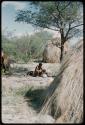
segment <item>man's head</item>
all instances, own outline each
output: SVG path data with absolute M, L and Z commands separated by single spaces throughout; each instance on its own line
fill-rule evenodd
M 42 63 L 39 63 L 39 67 L 42 67 Z

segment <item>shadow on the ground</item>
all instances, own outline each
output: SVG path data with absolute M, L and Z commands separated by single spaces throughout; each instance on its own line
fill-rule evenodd
M 45 98 L 43 95 L 43 94 L 45 91 L 45 89 L 44 88 L 40 88 L 38 89 L 33 89 L 35 90 L 30 89 L 30 90 L 26 92 L 25 96 L 24 96 L 26 100 L 27 101 L 29 106 L 33 107 L 36 111 L 37 112 L 39 112 L 41 105 L 42 105 Z

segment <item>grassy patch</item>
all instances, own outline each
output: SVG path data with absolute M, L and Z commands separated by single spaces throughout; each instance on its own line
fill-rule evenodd
M 16 90 L 15 95 L 18 96 L 25 96 L 26 92 L 29 91 L 31 91 L 29 90 L 33 88 L 34 87 L 24 86 L 26 87 L 22 87 Z
M 3 68 L 1 71 L 2 76 L 3 75 L 8 75 L 8 76 L 12 75 L 12 71 L 6 71 L 4 72 Z

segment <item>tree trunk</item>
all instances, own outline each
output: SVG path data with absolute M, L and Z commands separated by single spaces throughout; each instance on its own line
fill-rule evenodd
M 64 34 L 64 29 L 62 28 L 60 29 L 61 39 L 61 51 L 60 62 L 62 62 L 64 54 L 64 44 L 67 40 L 66 36 Z M 62 22 L 61 25 L 62 27 Z
M 61 51 L 60 62 L 62 62 L 63 58 L 64 50 L 64 46 L 65 45 L 61 44 Z
M 61 51 L 60 62 L 62 62 L 63 58 L 64 51 L 64 47 L 65 39 L 63 29 L 60 30 L 61 36 Z

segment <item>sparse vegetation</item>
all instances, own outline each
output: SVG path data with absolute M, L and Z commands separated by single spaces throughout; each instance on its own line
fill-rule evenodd
M 15 60 L 23 62 L 27 62 L 31 59 L 37 59 L 42 58 L 42 55 L 44 47 L 45 46 L 47 41 L 52 38 L 52 34 L 51 34 L 46 31 L 43 31 L 36 33 L 34 35 L 28 36 L 30 35 L 19 37 L 21 38 L 8 39 L 4 36 L 2 36 L 2 46 L 4 50 L 8 55 L 13 57 Z

